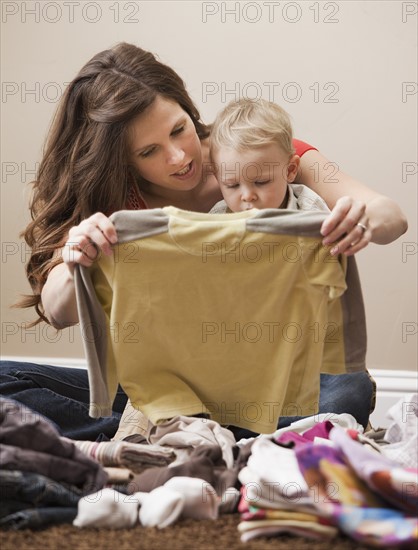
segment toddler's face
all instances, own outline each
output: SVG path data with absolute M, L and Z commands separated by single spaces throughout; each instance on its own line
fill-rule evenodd
M 275 208 L 287 206 L 282 204 L 286 196 L 287 184 L 295 180 L 299 164 L 299 158 L 294 154 L 291 158 L 276 144 L 269 144 L 264 146 L 241 151 L 225 148 L 214 152 L 213 158 L 216 168 L 216 172 L 222 193 L 229 208 L 234 212 L 244 211 L 253 208 Z

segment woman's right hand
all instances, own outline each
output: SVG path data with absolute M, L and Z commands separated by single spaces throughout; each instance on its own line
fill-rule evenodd
M 76 263 L 88 267 L 95 261 L 101 252 L 107 255 L 112 255 L 112 244 L 117 243 L 117 234 L 114 226 L 107 216 L 99 212 L 85 219 L 78 225 L 70 228 L 67 241 L 62 249 L 62 258 L 72 274 Z

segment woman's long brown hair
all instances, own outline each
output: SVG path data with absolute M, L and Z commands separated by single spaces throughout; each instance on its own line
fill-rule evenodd
M 99 53 L 90 60 L 68 86 L 55 115 L 46 143 L 36 180 L 33 184 L 33 193 L 30 208 L 32 220 L 22 234 L 31 249 L 31 255 L 26 266 L 26 273 L 34 294 L 23 297 L 17 307 L 34 307 L 39 317 L 32 325 L 48 320 L 44 315 L 41 300 L 41 292 L 50 270 L 61 261 L 59 250 L 65 243 L 70 228 L 96 212 L 110 213 L 125 207 L 128 190 L 128 182 L 138 182 L 138 177 L 128 162 L 127 131 L 132 120 L 150 106 L 158 95 L 177 102 L 190 116 L 201 140 L 209 135 L 208 127 L 201 122 L 199 113 L 188 94 L 183 81 L 175 71 L 160 62 L 149 52 L 130 44 L 121 43 L 110 49 Z

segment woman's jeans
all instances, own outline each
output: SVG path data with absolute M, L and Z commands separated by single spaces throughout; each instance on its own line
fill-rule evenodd
M 63 436 L 76 439 L 96 440 L 102 433 L 109 438 L 113 437 L 117 430 L 121 416 L 127 401 L 127 396 L 119 386 L 113 405 L 113 416 L 93 420 L 89 415 L 89 394 L 88 375 L 86 369 L 57 367 L 10 361 L 0 361 L 0 395 L 14 399 L 51 420 Z M 366 428 L 368 421 L 373 391 L 372 382 L 366 372 L 335 375 L 321 374 L 319 413 L 349 413 Z M 278 428 L 285 427 L 301 417 L 280 417 Z M 251 431 L 232 428 L 236 439 L 253 435 Z
M 113 416 L 93 420 L 89 415 L 89 388 L 87 371 L 83 369 L 39 365 L 30 363 L 7 361 L 0 361 L 0 395 L 14 399 L 46 417 L 54 423 L 61 434 L 72 439 L 89 440 L 95 441 L 99 435 L 103 434 L 109 438 L 113 437 L 117 430 L 121 416 L 127 401 L 127 395 L 119 388 L 113 405 Z

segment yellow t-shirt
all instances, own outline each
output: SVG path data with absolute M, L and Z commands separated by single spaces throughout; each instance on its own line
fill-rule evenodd
M 134 407 L 140 410 L 155 424 L 178 415 L 206 414 L 223 425 L 231 424 L 262 433 L 274 432 L 280 415 L 313 415 L 318 409 L 320 372 L 338 373 L 365 368 L 356 360 L 354 366 L 347 362 L 347 336 L 343 331 L 344 305 L 340 298 L 346 289 L 346 258 L 332 257 L 322 245 L 319 229 L 326 214 L 277 209 L 231 214 L 201 214 L 168 207 L 149 211 L 119 212 L 112 216 L 119 238 L 112 257 L 103 256 L 90 271 L 82 267 L 76 278 L 80 318 L 88 360 L 92 401 L 90 413 L 94 417 L 109 414 L 119 381 Z

